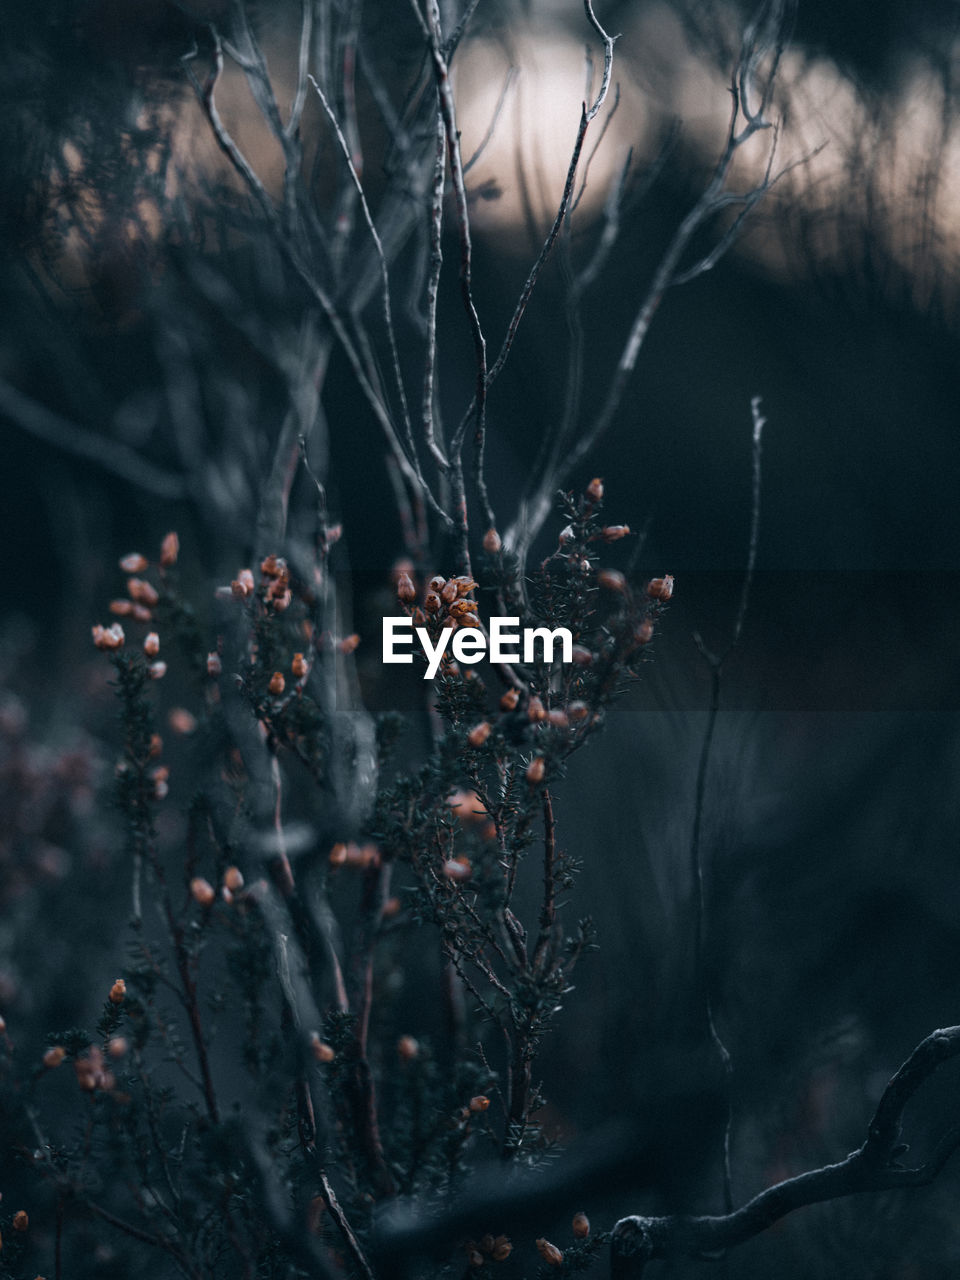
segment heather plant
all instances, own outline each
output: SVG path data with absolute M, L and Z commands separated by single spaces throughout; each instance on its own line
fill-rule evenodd
M 570 759 L 602 732 L 610 708 L 645 673 L 676 585 L 625 522 L 626 485 L 608 481 L 617 516 L 607 519 L 604 481 L 583 470 L 615 416 L 663 297 L 711 271 L 795 157 L 778 168 L 777 80 L 791 14 L 770 2 L 747 24 L 732 61 L 729 120 L 716 163 L 667 240 L 641 290 L 602 401 L 583 404 L 584 301 L 610 266 L 625 206 L 641 185 L 627 156 L 598 218 L 577 235 L 588 168 L 617 107 L 613 39 L 586 0 L 587 87 L 560 199 L 496 345 L 476 299 L 470 187 L 450 69 L 479 6 L 411 5 L 417 74 L 400 86 L 372 55 L 356 8 L 319 1 L 301 7 L 288 83 L 267 65 L 268 23 L 241 3 L 193 31 L 178 69 L 227 168 L 192 192 L 160 114 L 141 121 L 113 196 L 143 223 L 163 222 L 169 279 L 150 297 L 172 427 L 167 460 L 148 459 L 108 433 L 89 454 L 153 495 L 187 502 L 192 528 L 124 556 L 91 638 L 119 711 L 108 742 L 75 757 L 43 772 L 17 761 L 18 708 L 4 707 L 0 784 L 15 836 L 27 805 L 41 808 L 17 874 L 58 878 L 57 840 L 86 850 L 83 805 L 97 782 L 96 756 L 113 757 L 112 779 L 99 781 L 115 812 L 101 926 L 115 950 L 95 1023 L 49 1026 L 43 1046 L 20 1034 L 13 1014 L 0 1027 L 0 1118 L 4 1157 L 0 1276 L 149 1274 L 218 1277 L 570 1274 L 608 1266 L 616 1279 L 727 1254 L 796 1208 L 931 1182 L 960 1140 L 947 1126 L 921 1161 L 908 1165 L 900 1131 L 906 1105 L 940 1064 L 960 1054 L 960 1028 L 932 1032 L 885 1087 L 863 1142 L 846 1158 L 773 1183 L 737 1207 L 731 1178 L 734 1062 L 723 1040 L 703 939 L 708 903 L 700 843 L 724 665 L 744 627 L 759 534 L 761 412 L 752 402 L 753 484 L 745 577 L 728 648 L 700 646 L 712 692 L 689 825 L 693 977 L 689 1016 L 719 1087 L 724 1123 L 707 1163 L 722 1212 L 584 1213 L 583 1190 L 623 1171 L 624 1150 L 610 1142 L 568 1161 L 542 1089 L 541 1063 L 579 971 L 602 938 L 578 907 L 580 876 L 601 851 L 569 848 L 554 808 Z M 572 347 L 562 415 L 514 497 L 489 460 L 499 375 L 512 358 L 542 275 L 561 258 Z M 370 584 L 350 567 L 351 523 L 341 524 L 331 443 L 362 413 L 377 426 L 390 479 L 395 552 Z M 433 679 L 414 644 L 410 672 L 369 679 L 387 613 L 428 637 L 488 637 L 498 617 L 526 632 L 569 632 L 570 652 L 470 662 L 445 647 Z M 249 369 L 186 371 L 219 328 L 230 329 L 284 408 L 263 429 Z M 231 73 L 247 92 L 274 159 L 243 142 L 217 97 Z M 67 160 L 60 213 L 84 241 L 112 210 L 92 208 Z M 378 114 L 382 175 L 368 179 L 358 87 Z M 461 331 L 454 340 L 438 319 L 453 248 Z M 239 568 L 212 586 L 199 529 Z M 244 262 L 276 314 L 248 308 Z M 335 360 L 353 389 L 346 405 L 327 389 Z M 467 375 L 446 352 L 464 335 L 471 355 Z M 638 1133 L 633 1116 L 621 1123 L 627 1148 Z

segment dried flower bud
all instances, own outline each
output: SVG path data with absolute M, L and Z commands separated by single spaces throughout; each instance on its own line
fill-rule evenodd
M 440 595 L 442 601 L 448 605 L 450 605 L 458 599 L 458 588 L 456 583 L 452 581 L 447 581 L 441 590 Z
M 115 980 L 110 989 L 109 998 L 110 1003 L 118 1006 L 123 1003 L 126 993 L 126 985 L 124 979 L 119 978 Z
M 527 711 L 528 717 L 531 722 L 540 722 L 547 718 L 547 712 L 541 699 L 537 695 L 533 695 L 529 698 Z
M 159 637 L 156 632 L 149 632 L 145 638 L 143 644 L 144 653 L 149 657 L 155 657 L 159 651 L 160 646 Z
M 482 746 L 490 736 L 491 730 L 490 724 L 486 721 L 482 721 L 472 728 L 467 736 L 467 740 L 470 746 L 474 748 L 478 748 Z
M 594 477 L 585 489 L 585 496 L 590 502 L 595 503 L 602 501 L 604 494 L 604 488 L 602 480 L 598 477 Z
M 213 905 L 216 895 L 213 887 L 204 877 L 194 877 L 190 882 L 190 892 L 195 901 L 204 908 L 208 908 Z
M 151 610 L 143 603 L 136 602 L 132 604 L 130 614 L 134 621 L 145 624 L 150 622 L 152 618 Z
M 468 1265 L 472 1268 L 476 1269 L 482 1267 L 484 1264 L 484 1259 L 481 1253 L 477 1249 L 468 1250 Z
M 318 1032 L 314 1031 L 310 1033 L 310 1047 L 312 1055 L 317 1062 L 324 1063 L 329 1063 L 333 1061 L 336 1055 L 334 1050 L 331 1045 L 322 1040 Z
M 445 584 L 446 580 L 445 578 L 439 575 L 435 575 L 430 578 L 428 585 L 430 591 L 439 594 Z
M 130 597 L 134 601 L 151 608 L 158 603 L 159 597 L 155 588 L 145 580 L 133 577 L 129 579 L 127 586 Z
M 514 710 L 518 704 L 520 695 L 518 689 L 512 688 L 504 693 L 500 700 L 500 709 L 506 712 Z
M 272 674 L 268 686 L 268 690 L 271 695 L 278 696 L 284 692 L 285 688 L 285 678 L 281 672 L 277 671 Z
M 480 621 L 477 614 L 470 612 L 465 612 L 459 616 L 457 620 L 459 627 L 463 628 L 476 629 L 480 627 Z M 473 673 L 467 673 L 471 677 Z
M 413 581 L 407 572 L 403 572 L 398 577 L 396 583 L 396 590 L 397 598 L 403 603 L 411 603 L 416 597 L 416 589 Z
M 588 705 L 581 701 L 574 701 L 569 704 L 567 711 L 569 719 L 575 722 L 579 722 L 587 718 L 590 714 Z
M 419 1042 L 413 1037 L 409 1035 L 405 1035 L 400 1037 L 397 1043 L 397 1052 L 402 1061 L 411 1061 L 418 1057 L 420 1050 Z
M 122 598 L 111 601 L 109 605 L 109 611 L 115 616 L 123 617 L 131 614 L 133 607 L 132 601 Z
M 29 1225 L 29 1221 L 28 1214 L 23 1210 L 18 1210 L 14 1215 L 12 1222 L 13 1229 L 18 1232 L 26 1232 Z
M 543 758 L 538 756 L 531 760 L 526 771 L 526 775 L 528 782 L 532 785 L 537 785 L 543 781 L 545 774 L 545 764 Z
M 96 647 L 104 651 L 113 651 L 122 647 L 126 638 L 122 628 L 118 622 L 107 628 L 97 625 L 92 628 L 93 641 Z
M 602 537 L 605 543 L 612 543 L 628 535 L 631 531 L 629 525 L 613 525 L 604 527 L 601 531 Z
M 224 885 L 232 892 L 237 892 L 243 888 L 244 882 L 244 878 L 241 871 L 235 866 L 231 866 L 226 869 L 223 877 Z
M 538 1238 L 536 1241 L 536 1247 L 543 1261 L 549 1265 L 555 1267 L 560 1267 L 563 1262 L 563 1256 L 562 1251 L 553 1244 L 544 1238 Z
M 649 598 L 664 602 L 670 601 L 674 587 L 674 579 L 670 574 L 663 577 L 651 579 L 647 585 L 646 592 Z
M 150 758 L 156 758 L 161 754 L 163 747 L 163 741 L 159 734 L 154 733 L 151 736 L 149 744 L 149 752 Z
M 117 1059 L 124 1057 L 127 1053 L 129 1049 L 129 1044 L 125 1037 L 121 1036 L 114 1036 L 109 1039 L 107 1046 L 108 1053 L 112 1058 Z
M 66 1056 L 66 1051 L 61 1045 L 55 1045 L 45 1051 L 42 1058 L 43 1066 L 49 1069 L 53 1069 L 59 1066 L 64 1060 Z
M 654 623 L 648 619 L 642 622 L 634 631 L 634 639 L 637 645 L 644 645 L 650 642 L 654 634 Z
M 481 1113 L 487 1110 L 490 1105 L 490 1099 L 484 1095 L 478 1095 L 471 1098 L 469 1104 L 469 1110 L 475 1114 Z
M 253 594 L 255 587 L 254 578 L 251 569 L 242 569 L 231 583 L 231 591 L 234 597 L 240 599 L 246 598 Z
M 179 552 L 179 539 L 176 532 L 172 531 L 165 535 L 161 543 L 160 560 L 160 564 L 165 567 L 169 567 L 177 563 Z
M 338 647 L 341 653 L 345 655 L 349 655 L 355 652 L 360 643 L 360 636 L 354 633 L 341 640 Z
M 547 717 L 550 724 L 559 728 L 566 728 L 568 725 L 568 715 L 561 709 L 554 709 L 549 712 Z
M 176 707 L 169 712 L 168 721 L 173 731 L 180 735 L 190 735 L 196 730 L 197 724 L 196 718 L 186 708 Z
M 260 566 L 261 574 L 269 578 L 275 578 L 281 575 L 281 562 L 275 554 L 268 554 L 262 561 Z
M 624 576 L 621 572 L 614 570 L 601 570 L 598 576 L 598 582 L 600 586 L 612 592 L 623 593 L 626 589 L 626 580 Z
M 164 661 L 160 660 L 149 665 L 148 671 L 152 679 L 160 679 L 165 676 L 167 669 L 167 665 Z
M 491 1256 L 495 1262 L 503 1262 L 510 1256 L 513 1247 L 509 1239 L 505 1235 L 501 1235 L 494 1238 Z
M 207 674 L 212 677 L 218 677 L 222 671 L 222 662 L 219 653 L 212 651 L 207 654 L 206 665 Z
M 490 527 L 484 535 L 482 544 L 484 550 L 490 555 L 496 555 L 502 550 L 502 541 L 495 527 Z
M 472 875 L 472 868 L 468 859 L 461 857 L 444 860 L 442 868 L 444 876 L 448 879 L 455 882 L 462 882 L 468 880 Z
M 427 612 L 434 614 L 440 610 L 441 604 L 440 596 L 431 590 L 425 595 L 424 606 Z
M 347 860 L 347 846 L 342 842 L 337 842 L 330 851 L 329 858 L 330 865 L 336 867 L 344 865 Z
M 468 576 L 459 575 L 450 580 L 457 585 L 459 595 L 462 597 L 466 596 L 478 587 L 478 583 Z
M 296 652 L 293 657 L 291 664 L 291 673 L 297 679 L 302 679 L 307 673 L 307 664 L 302 652 Z
M 271 594 L 270 601 L 274 609 L 278 612 L 285 612 L 289 607 L 292 602 L 292 592 L 288 589 L 278 594 Z
M 148 566 L 148 562 L 145 557 L 138 553 L 131 553 L 122 557 L 119 563 L 120 567 L 123 572 L 129 574 L 133 574 L 142 573 Z

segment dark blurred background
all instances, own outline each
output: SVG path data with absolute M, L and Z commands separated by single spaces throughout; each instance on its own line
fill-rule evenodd
M 556 803 L 563 845 L 585 861 L 579 911 L 593 913 L 602 939 L 544 1056 L 550 1122 L 569 1143 L 611 1120 L 642 1137 L 648 1117 L 669 1115 L 618 1194 L 584 1187 L 581 1199 L 599 1223 L 636 1209 L 718 1209 L 718 1111 L 711 1066 L 687 1029 L 691 978 L 689 855 L 694 781 L 711 685 L 692 633 L 722 648 L 735 618 L 750 531 L 751 397 L 766 416 L 758 566 L 741 644 L 727 664 L 706 800 L 707 945 L 719 1026 L 733 1058 L 734 1192 L 739 1201 L 777 1177 L 840 1157 L 857 1144 L 884 1082 L 923 1034 L 960 1019 L 959 520 L 957 4 L 800 2 L 784 71 L 786 160 L 827 145 L 772 193 L 736 247 L 711 273 L 665 297 L 612 430 L 571 484 L 605 476 L 609 517 L 647 530 L 639 568 L 676 574 L 677 591 L 643 683 L 611 716 L 604 736 L 574 762 Z M 116 557 L 179 529 L 187 583 L 201 595 L 249 560 L 262 461 L 285 411 L 277 350 L 294 345 L 305 301 L 242 223 L 220 236 L 207 228 L 202 205 L 223 175 L 185 84 L 180 59 L 219 9 L 139 1 L 13 9 L 4 16 L 0 126 L 0 412 L 5 566 L 0 652 L 7 762 L 0 1001 L 41 1026 L 81 1020 L 90 973 L 113 966 L 113 929 L 93 930 L 88 967 L 65 944 L 73 920 L 103 909 L 115 881 L 109 832 L 85 822 L 100 759 L 111 758 L 112 713 L 87 637 L 117 587 Z M 617 251 L 584 308 L 586 405 L 600 398 L 657 255 L 702 185 L 726 118 L 724 78 L 740 15 L 731 8 L 623 2 L 597 8 L 616 45 L 623 100 L 610 131 L 611 169 L 597 165 L 579 224 L 588 243 L 616 157 L 635 143 L 634 172 Z M 477 307 L 489 334 L 502 333 L 557 194 L 582 95 L 582 69 L 561 112 L 548 75 L 587 39 L 579 4 L 481 4 L 460 87 L 460 113 L 515 60 L 521 85 L 475 175 Z M 726 1276 L 928 1277 L 957 1272 L 956 1168 L 930 1190 L 805 1210 L 728 1259 Z M 401 538 L 379 434 L 337 353 L 324 386 L 330 493 L 358 580 L 357 617 L 373 625 Z M 490 405 L 490 452 L 497 516 L 509 517 L 541 439 L 563 414 L 569 341 L 558 263 L 544 277 Z M 417 76 L 418 34 L 403 6 L 367 4 L 363 31 L 386 84 L 399 99 Z M 441 399 L 452 422 L 470 397 L 471 361 L 450 242 L 441 300 Z M 956 1117 L 956 1074 L 917 1107 L 917 1150 Z M 281 68 L 291 29 L 286 7 L 254 6 L 268 53 Z M 371 102 L 361 99 L 373 206 L 382 189 L 383 129 Z M 388 702 L 373 636 L 359 656 L 361 681 L 373 704 Z M 21 811 L 26 777 L 48 797 L 39 836 Z M 159 191 L 146 157 L 169 146 L 180 181 Z M 26 876 L 18 824 L 42 842 L 49 864 Z M 197 262 L 230 286 L 232 318 L 198 282 Z M 421 359 L 414 331 L 401 328 L 401 355 L 413 387 Z M 417 279 L 412 251 L 396 259 L 396 294 Z M 253 106 L 228 85 L 225 99 L 239 130 Z M 669 124 L 678 114 L 686 122 L 649 184 Z M 707 1122 L 670 1102 L 701 1089 Z M 89 886 L 90 904 L 57 896 L 64 882 Z M 517 171 L 522 142 L 529 183 L 525 209 Z M 24 994 L 39 965 L 51 975 L 42 991 Z M 539 125 L 558 116 L 559 152 Z M 487 108 L 477 104 L 472 137 L 483 134 Z M 692 1277 L 717 1263 L 670 1270 Z

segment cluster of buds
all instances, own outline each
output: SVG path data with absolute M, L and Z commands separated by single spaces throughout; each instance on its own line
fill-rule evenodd
M 381 862 L 381 855 L 378 846 L 372 843 L 359 844 L 350 840 L 350 842 L 337 842 L 331 850 L 328 859 L 331 866 L 335 868 L 344 867 L 361 870 L 366 870 L 379 867 Z
M 116 651 L 123 647 L 125 640 L 124 630 L 118 622 L 106 628 L 99 624 L 92 626 L 92 636 L 94 644 L 98 649 L 105 651 Z
M 503 1262 L 510 1256 L 513 1247 L 508 1237 L 504 1235 L 493 1236 L 487 1233 L 479 1241 L 467 1240 L 464 1246 L 467 1253 L 469 1266 L 473 1268 L 481 1268 L 488 1259 L 494 1262 Z
M 469 577 L 461 575 L 447 579 L 437 574 L 430 578 L 423 595 L 422 605 L 416 605 L 418 593 L 411 574 L 402 567 L 396 576 L 396 591 L 398 600 L 405 611 L 412 618 L 414 626 L 434 626 L 438 632 L 445 627 L 456 629 L 461 627 L 476 628 L 480 625 L 476 601 L 470 597 L 479 585 Z
M 78 1084 L 83 1091 L 92 1092 L 99 1090 L 110 1091 L 115 1087 L 116 1081 L 112 1072 L 106 1068 L 102 1051 L 95 1045 L 90 1045 L 84 1055 L 77 1058 L 73 1064 Z
M 149 561 L 140 552 L 132 552 L 120 558 L 119 567 L 127 576 L 126 595 L 110 601 L 109 610 L 115 617 L 126 618 L 146 625 L 152 621 L 152 611 L 159 602 L 159 593 L 152 583 L 140 576 L 149 568 Z M 108 651 L 122 648 L 125 639 L 123 630 L 118 622 L 109 627 L 94 626 L 92 630 L 94 643 L 97 648 Z M 169 532 L 162 540 L 159 561 L 161 573 L 176 563 L 179 553 L 179 540 L 176 532 Z M 155 657 L 160 643 L 152 632 L 144 646 L 147 657 Z M 164 663 L 155 663 L 149 673 L 159 679 L 166 671 Z M 151 640 L 157 642 L 152 654 L 148 644 Z
M 264 601 L 278 612 L 284 612 L 290 605 L 292 598 L 290 587 L 290 573 L 286 560 L 271 553 L 260 564 L 261 580 L 260 593 Z M 231 582 L 228 588 L 219 588 L 217 592 L 218 596 L 232 597 L 239 600 L 251 599 L 257 591 L 254 575 L 250 568 L 241 568 Z

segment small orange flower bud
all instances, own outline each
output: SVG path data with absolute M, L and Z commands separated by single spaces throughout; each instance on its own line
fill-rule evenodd
M 163 747 L 162 739 L 159 734 L 154 733 L 151 736 L 149 744 L 149 754 L 151 758 L 156 758 L 161 754 Z
M 347 860 L 347 845 L 341 842 L 337 842 L 332 848 L 329 855 L 329 861 L 331 866 L 338 867 L 344 865 Z
M 568 715 L 561 709 L 553 709 L 548 714 L 548 720 L 551 725 L 560 728 L 566 728 L 568 724 Z
M 506 691 L 502 696 L 500 700 L 500 708 L 504 711 L 510 711 L 516 708 L 519 701 L 519 690 L 513 688 Z
M 420 1051 L 420 1047 L 418 1042 L 413 1036 L 405 1035 L 400 1037 L 397 1043 L 397 1052 L 402 1061 L 411 1061 L 417 1058 Z
M 110 602 L 109 609 L 112 614 L 120 617 L 129 616 L 132 611 L 133 605 L 132 601 L 125 599 L 116 599 Z
M 190 882 L 190 894 L 201 907 L 208 908 L 212 906 L 216 896 L 213 886 L 205 879 L 201 877 L 194 877 Z
M 496 555 L 502 550 L 502 541 L 495 527 L 491 527 L 486 532 L 483 538 L 483 549 L 490 555 Z
M 490 736 L 491 730 L 490 724 L 486 721 L 482 721 L 472 728 L 467 736 L 467 740 L 470 746 L 474 748 L 478 748 L 482 746 Z
M 634 640 L 639 645 L 644 645 L 650 642 L 654 634 L 654 624 L 648 618 L 638 626 L 634 632 Z
M 355 652 L 360 643 L 360 636 L 354 633 L 340 641 L 339 646 L 340 651 L 345 655 L 349 655 Z
M 274 578 L 280 576 L 281 571 L 280 566 L 280 562 L 275 554 L 270 554 L 262 560 L 260 567 L 261 572 L 265 577 Z
M 160 564 L 165 567 L 170 567 L 176 563 L 179 555 L 179 539 L 176 532 L 172 531 L 165 535 L 161 543 L 160 560 Z
M 53 1069 L 57 1067 L 64 1061 L 66 1054 L 65 1049 L 59 1045 L 55 1045 L 45 1051 L 42 1058 L 43 1065 L 49 1069 Z
M 445 859 L 442 868 L 445 878 L 455 882 L 462 882 L 468 880 L 472 875 L 472 867 L 466 858 Z
M 538 1238 L 536 1241 L 536 1247 L 543 1261 L 549 1265 L 555 1267 L 561 1266 L 563 1262 L 563 1255 L 560 1249 L 544 1238 Z
M 631 532 L 629 525 L 611 525 L 603 528 L 601 532 L 604 542 L 611 543 L 623 538 Z
M 304 677 L 307 673 L 307 664 L 302 652 L 296 652 L 293 657 L 291 664 L 291 672 L 295 678 L 300 679 Z
M 229 866 L 224 873 L 224 885 L 233 892 L 236 892 L 243 888 L 244 882 L 244 878 L 240 870 L 235 866 Z
M 594 477 L 585 489 L 585 495 L 590 502 L 595 503 L 602 501 L 604 494 L 604 488 L 602 480 L 598 477 Z
M 148 670 L 151 677 L 156 680 L 163 678 L 167 670 L 167 665 L 164 661 L 160 660 L 149 665 Z
M 121 558 L 119 564 L 121 569 L 124 573 L 131 574 L 142 573 L 148 566 L 148 562 L 145 557 L 138 553 L 131 553 Z
M 441 604 L 440 596 L 431 591 L 426 594 L 424 602 L 424 607 L 427 612 L 434 614 L 439 611 Z
M 579 1239 L 585 1238 L 589 1235 L 590 1229 L 590 1224 L 586 1214 L 581 1211 L 576 1213 L 572 1220 L 572 1228 L 574 1236 Z
M 575 722 L 579 722 L 587 718 L 589 714 L 589 709 L 585 702 L 579 701 L 572 701 L 568 707 L 568 715 L 569 719 Z
M 396 584 L 396 593 L 399 600 L 404 603 L 411 603 L 416 597 L 416 589 L 414 583 L 409 575 L 404 572 L 398 576 Z
M 285 680 L 282 672 L 276 671 L 272 675 L 268 685 L 268 690 L 272 696 L 279 696 L 284 692 L 285 686 Z
M 674 586 L 674 579 L 670 574 L 663 577 L 651 579 L 647 586 L 646 590 L 648 597 L 663 602 L 669 601 L 672 597 Z
M 126 992 L 126 985 L 124 979 L 120 978 L 115 980 L 110 989 L 109 998 L 110 1003 L 118 1006 L 122 1004 L 125 998 Z
M 110 1056 L 115 1059 L 119 1059 L 126 1055 L 129 1049 L 129 1044 L 125 1037 L 121 1036 L 113 1036 L 108 1042 L 107 1048 Z
M 185 708 L 177 707 L 169 711 L 168 721 L 174 732 L 180 735 L 188 735 L 193 733 L 197 726 L 196 718 Z
M 540 722 L 547 718 L 547 712 L 541 699 L 537 695 L 533 695 L 529 698 L 527 713 L 531 722 Z
M 483 1095 L 478 1095 L 471 1098 L 469 1104 L 469 1110 L 475 1114 L 481 1113 L 487 1110 L 490 1105 L 490 1099 Z
M 623 593 L 626 589 L 626 580 L 624 576 L 621 572 L 614 570 L 601 570 L 598 575 L 598 582 L 600 586 L 612 592 Z
M 132 603 L 130 614 L 134 621 L 145 624 L 150 622 L 152 618 L 151 610 L 144 604 L 139 602 Z
M 491 1255 L 495 1262 L 503 1262 L 509 1257 L 512 1251 L 512 1245 L 509 1239 L 505 1236 L 501 1235 L 494 1239 Z
M 231 583 L 230 588 L 234 597 L 240 599 L 246 598 L 253 594 L 255 588 L 255 584 L 252 571 L 248 569 L 242 569 Z
M 156 657 L 160 647 L 159 637 L 156 632 L 149 632 L 145 638 L 143 644 L 144 653 L 149 657 Z
M 151 608 L 158 603 L 159 597 L 155 588 L 148 581 L 137 578 L 130 578 L 127 585 L 128 592 L 134 601 Z
M 313 1056 L 316 1061 L 322 1063 L 329 1063 L 333 1061 L 336 1055 L 334 1050 L 331 1045 L 322 1040 L 318 1032 L 314 1031 L 310 1033 L 310 1048 Z
M 28 1214 L 23 1210 L 18 1210 L 14 1215 L 12 1222 L 13 1230 L 20 1232 L 26 1232 L 29 1225 L 29 1221 Z
M 543 781 L 545 774 L 545 764 L 543 758 L 538 756 L 531 760 L 526 771 L 526 775 L 528 782 L 532 785 L 537 785 Z

